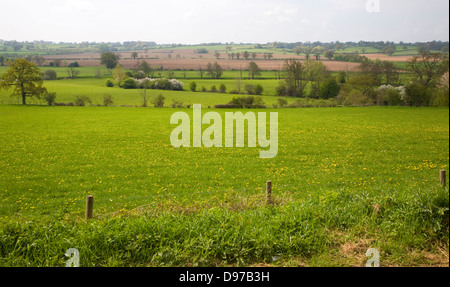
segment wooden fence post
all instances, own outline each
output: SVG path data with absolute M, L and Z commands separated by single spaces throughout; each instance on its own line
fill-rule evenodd
M 441 186 L 446 187 L 446 170 L 441 170 L 440 173 L 440 182 Z
M 266 184 L 266 195 L 267 203 L 269 203 L 269 205 L 272 201 L 272 183 L 271 181 L 267 181 Z
M 92 219 L 93 215 L 93 209 L 94 197 L 92 195 L 88 195 L 86 199 L 86 215 L 85 213 L 86 220 Z

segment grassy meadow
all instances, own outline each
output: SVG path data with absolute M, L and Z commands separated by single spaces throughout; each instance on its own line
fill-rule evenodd
M 173 148 L 170 143 L 170 116 L 178 110 L 192 115 L 192 109 L 99 107 L 63 107 L 0 105 L 0 266 L 65 266 L 65 250 L 72 248 L 80 249 L 81 266 L 365 266 L 367 248 L 380 249 L 382 266 L 448 266 L 448 236 L 449 192 L 439 185 L 439 170 L 449 168 L 449 108 L 412 108 L 388 107 L 258 110 L 279 113 L 279 153 L 275 159 L 259 159 L 259 148 Z M 192 95 L 191 103 L 212 104 L 222 103 L 233 95 L 197 93 Z M 84 85 L 86 94 L 100 97 L 106 88 L 95 85 L 94 80 L 78 79 L 79 89 Z M 86 195 L 94 195 L 94 220 L 84 221 Z M 48 89 L 57 92 L 57 101 L 72 98 L 64 88 L 58 89 L 58 81 L 48 82 Z M 267 180 L 273 181 L 273 202 L 268 205 L 265 200 L 265 184 Z M 137 92 L 118 89 L 126 102 L 139 101 Z M 114 98 L 118 104 L 122 101 L 117 93 Z M 216 110 L 223 116 L 228 110 Z
M 105 68 L 95 67 L 84 67 L 76 68 L 80 73 L 76 79 L 67 79 L 67 68 L 59 68 L 41 67 L 42 72 L 50 69 L 56 71 L 59 80 L 45 81 L 45 86 L 49 92 L 56 92 L 56 103 L 67 103 L 74 102 L 77 96 L 86 96 L 90 98 L 93 105 L 103 105 L 103 96 L 108 95 L 112 96 L 115 106 L 142 106 L 143 100 L 137 89 L 126 90 L 117 86 L 110 88 L 106 86 L 106 80 L 112 77 Z M 204 72 L 204 79 L 201 79 L 198 71 L 186 71 L 186 79 L 183 71 L 170 71 L 176 79 L 180 80 L 184 85 L 184 91 L 176 91 L 148 90 L 149 100 L 161 94 L 166 98 L 165 102 L 165 106 L 170 107 L 173 100 L 180 101 L 187 105 L 191 105 L 198 102 L 206 107 L 212 107 L 218 104 L 226 104 L 230 102 L 235 95 L 229 94 L 230 91 L 237 89 L 236 78 L 240 76 L 240 71 L 224 71 L 223 79 L 217 80 L 209 79 Z M 260 79 L 249 80 L 247 71 L 242 71 L 243 78 L 240 83 L 240 88 L 243 93 L 246 84 L 254 85 L 261 84 L 264 89 L 262 95 L 267 106 L 271 107 L 277 100 L 275 96 L 275 90 L 280 81 L 275 79 L 276 73 L 273 71 L 263 71 Z M 11 91 L 0 91 L 0 104 L 20 104 L 22 99 L 10 97 Z M 225 84 L 227 93 L 221 93 L 201 92 L 203 87 L 209 92 L 214 85 L 218 90 L 221 84 Z M 27 103 L 37 105 L 46 105 L 45 101 L 34 98 L 30 98 Z M 189 85 L 193 80 L 197 85 L 197 91 L 193 92 L 189 91 Z M 99 69 L 102 73 L 102 78 L 96 78 L 95 74 Z M 0 75 L 7 70 L 8 67 L 0 67 Z M 163 71 L 161 77 L 167 77 L 169 71 Z M 289 104 L 298 99 L 297 98 L 287 99 Z

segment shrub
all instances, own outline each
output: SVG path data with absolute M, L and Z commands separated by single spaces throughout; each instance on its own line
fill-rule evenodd
M 47 102 L 48 106 L 52 106 L 55 105 L 56 94 L 55 92 L 49 93 L 51 92 L 46 92 L 44 96 L 44 100 Z
M 234 104 L 227 104 L 223 105 L 215 105 L 214 108 L 235 108 L 233 109 L 241 108 L 241 106 Z
M 228 93 L 231 94 L 242 94 L 237 90 L 232 90 Z
M 156 89 L 165 90 L 169 90 L 171 89 L 171 85 L 169 80 L 164 78 L 156 81 L 154 87 Z
M 180 91 L 183 90 L 184 86 L 185 85 L 181 82 L 175 79 L 171 79 L 169 80 L 170 84 L 170 90 Z
M 195 49 L 195 53 L 203 54 L 207 54 L 208 52 L 209 51 L 204 48 L 200 48 L 196 50 Z
M 441 78 L 437 86 L 437 88 L 435 94 L 433 98 L 433 105 L 436 106 L 449 106 L 449 72 L 446 72 Z
M 56 71 L 52 70 L 47 70 L 43 73 L 42 78 L 45 80 L 55 80 L 57 79 L 57 75 Z
M 105 94 L 103 97 L 103 103 L 105 107 L 110 106 L 108 105 L 113 105 L 114 103 L 113 99 L 111 95 Z
M 340 71 L 338 72 L 337 81 L 341 84 L 343 84 L 347 82 L 347 73 L 344 71 Z
M 222 93 L 226 93 L 226 86 L 223 84 L 221 84 L 219 88 L 219 92 Z
M 252 95 L 256 94 L 255 93 L 254 88 L 256 87 L 253 85 L 247 84 L 244 89 L 246 90 L 247 94 Z
M 160 94 L 161 95 L 159 95 L 155 98 L 152 100 L 152 104 L 153 104 L 155 108 L 160 108 L 164 107 L 164 106 L 165 97 L 164 96 Z
M 231 102 L 226 105 L 228 108 L 228 106 L 238 108 L 266 108 L 265 104 L 262 99 L 262 97 L 246 96 L 234 96 Z
M 254 108 L 266 108 L 266 106 L 261 96 L 256 96 L 254 100 L 253 105 Z
M 331 77 L 321 85 L 319 94 L 319 98 L 324 99 L 336 98 L 338 95 L 340 90 L 340 86 L 339 85 L 334 77 Z
M 136 71 L 138 72 L 134 72 L 132 75 L 133 78 L 138 79 L 144 79 L 146 77 L 144 72 L 142 71 Z
M 276 88 L 276 96 L 286 96 L 287 94 L 287 87 L 284 83 L 280 83 Z
M 171 108 L 183 108 L 183 102 L 173 99 L 172 102 L 171 106 L 173 107 Z
M 90 103 L 91 105 L 92 102 L 90 98 L 84 95 L 80 96 L 77 96 L 74 102 L 75 105 L 78 106 L 84 106 L 88 103 Z
M 121 84 L 124 89 L 133 89 L 137 88 L 137 82 L 133 79 L 131 78 L 129 78 L 125 80 Z
M 369 106 L 373 105 L 373 101 L 362 93 L 356 90 L 352 89 L 350 91 L 344 94 L 340 94 L 341 99 L 340 99 L 343 105 L 348 106 Z
M 383 85 L 378 88 L 377 93 L 377 97 L 376 101 L 377 105 L 382 105 L 397 106 L 402 104 L 401 91 L 403 91 L 403 87 L 397 88 L 394 87 L 390 85 Z
M 114 81 L 112 79 L 108 79 L 106 82 L 106 86 L 109 87 L 114 87 Z
M 431 99 L 430 95 L 430 91 L 423 85 L 419 83 L 413 82 L 412 82 L 405 86 L 405 90 L 406 94 L 404 100 L 405 104 L 409 106 L 417 106 L 415 107 L 424 106 L 428 106 L 430 103 Z
M 197 88 L 197 84 L 193 81 L 192 81 L 189 86 L 189 90 L 192 90 L 190 91 L 195 92 Z
M 215 85 L 214 85 L 210 87 L 212 88 L 211 89 L 210 92 L 215 93 L 217 92 L 217 89 Z
M 54 105 L 57 106 L 74 106 L 74 103 L 71 102 L 67 103 L 56 103 L 55 101 Z
M 262 95 L 262 94 L 264 90 L 264 88 L 259 84 L 257 84 L 254 88 L 254 93 L 257 95 Z
M 278 98 L 277 101 L 277 103 L 276 103 L 279 108 L 286 108 L 288 105 L 288 103 L 286 99 L 282 98 Z
M 70 67 L 80 67 L 79 63 L 76 61 L 71 63 L 67 66 Z
M 133 80 L 137 83 L 136 86 L 138 88 L 157 89 L 164 90 L 183 90 L 184 86 L 183 83 L 175 79 L 170 79 L 170 80 L 165 78 L 157 79 L 144 78 L 140 79 L 131 79 Z

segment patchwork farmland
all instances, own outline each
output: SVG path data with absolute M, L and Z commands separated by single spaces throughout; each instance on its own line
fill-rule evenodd
M 117 64 L 111 70 L 101 63 L 102 53 L 97 45 L 63 48 L 56 44 L 35 50 L 43 56 L 12 57 L 0 67 L 0 146 L 0 266 L 66 266 L 68 249 L 80 251 L 80 266 L 224 267 L 259 266 L 366 266 L 368 249 L 379 249 L 383 266 L 448 266 L 449 195 L 448 190 L 449 140 L 448 79 L 448 54 L 430 50 L 421 57 L 416 46 L 410 45 L 389 56 L 377 48 L 350 45 L 328 60 L 323 53 L 316 57 L 294 49 L 251 45 L 211 45 L 180 47 L 163 45 L 145 49 L 122 47 L 123 51 L 110 52 L 119 56 Z M 170 138 L 177 125 L 169 123 L 173 113 L 184 112 L 193 120 L 193 104 L 202 104 L 203 115 L 216 111 L 224 120 L 227 113 L 278 113 L 278 155 L 271 159 L 259 158 L 260 147 L 173 147 Z M 14 62 L 36 69 L 36 77 L 55 76 L 40 83 L 47 90 L 39 96 L 12 96 L 18 76 L 6 87 Z M 413 68 L 421 69 L 435 59 L 439 63 L 428 83 Z M 361 57 L 359 62 L 335 60 L 337 54 Z M 162 88 L 154 83 L 167 83 L 182 83 L 182 89 Z M 232 59 L 228 54 L 250 52 L 249 59 Z M 220 66 L 220 77 L 208 71 L 208 63 Z M 154 73 L 147 78 L 140 65 L 147 62 Z M 256 63 L 260 71 L 252 80 L 250 62 Z M 205 131 L 212 123 L 202 122 L 201 131 Z M 94 197 L 93 207 L 87 204 L 88 195 Z M 269 197 L 266 189 L 268 180 L 272 183 Z M 152 83 L 153 87 L 142 85 L 145 79 Z M 415 67 L 412 58 L 420 62 Z

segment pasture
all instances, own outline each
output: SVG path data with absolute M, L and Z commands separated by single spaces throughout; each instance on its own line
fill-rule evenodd
M 66 249 L 73 248 L 81 250 L 81 266 L 364 266 L 366 249 L 377 248 L 381 251 L 381 266 L 448 266 L 448 217 L 449 193 L 439 185 L 439 169 L 448 170 L 449 154 L 449 108 L 411 108 L 389 107 L 259 110 L 279 113 L 279 153 L 275 159 L 259 159 L 259 148 L 173 148 L 170 143 L 170 117 L 178 108 L 61 107 L 0 105 L 0 266 L 64 266 Z M 94 195 L 94 220 L 84 221 L 86 195 Z M 265 184 L 268 179 L 273 182 L 273 204 L 265 203 Z M 192 98 L 192 103 L 208 104 L 204 93 L 204 99 Z M 79 79 L 90 90 L 89 79 Z M 180 109 L 191 114 L 192 109 Z

